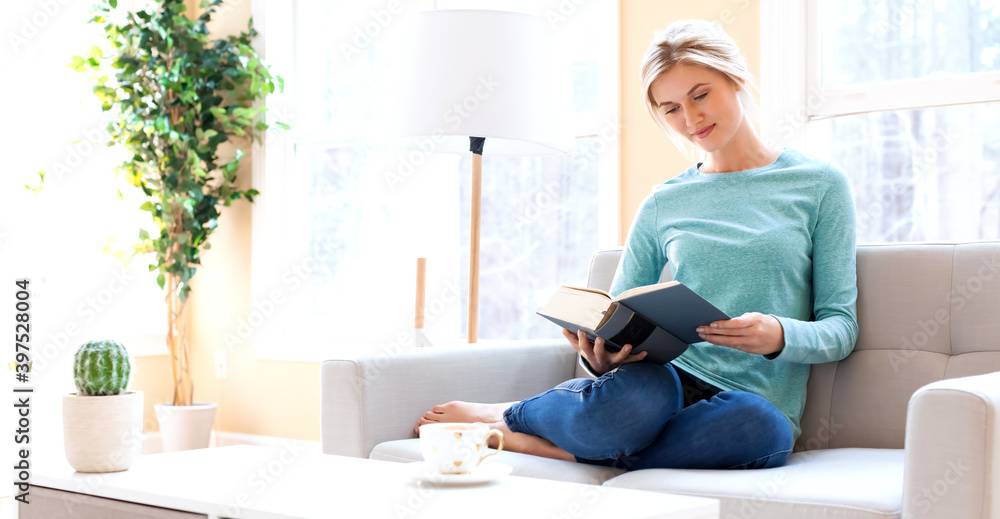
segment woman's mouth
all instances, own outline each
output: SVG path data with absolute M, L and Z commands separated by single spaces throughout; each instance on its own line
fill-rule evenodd
M 715 126 L 715 123 L 693 134 L 697 139 L 703 139 L 707 137 L 711 133 Z

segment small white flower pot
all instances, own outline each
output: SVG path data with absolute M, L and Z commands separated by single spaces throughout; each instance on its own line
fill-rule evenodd
M 209 446 L 210 435 L 217 406 L 215 403 L 196 402 L 190 406 L 175 406 L 171 404 L 155 404 L 154 407 L 159 424 L 164 452 L 205 448 Z
M 143 393 L 139 391 L 128 391 L 119 395 L 89 396 L 73 393 L 63 396 L 63 421 L 65 454 L 70 465 L 79 472 L 101 473 L 127 470 L 142 452 Z

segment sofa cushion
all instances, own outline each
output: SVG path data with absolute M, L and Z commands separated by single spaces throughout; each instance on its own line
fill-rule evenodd
M 513 466 L 512 475 L 599 485 L 624 472 L 623 470 L 576 463 L 511 452 L 503 452 L 490 459 Z M 375 460 L 399 462 L 408 462 L 423 461 L 419 446 L 419 439 L 407 439 L 381 443 L 375 447 L 369 458 Z
M 801 452 L 791 455 L 785 466 L 771 469 L 735 471 L 650 469 L 625 473 L 606 482 L 606 486 L 656 491 L 720 499 L 720 519 L 738 517 L 742 519 L 764 518 L 773 519 L 842 518 L 858 519 L 895 518 L 900 517 L 903 480 L 904 450 L 847 448 Z
M 802 433 L 795 450 L 838 448 L 880 448 L 899 449 L 904 447 L 907 404 L 916 390 L 924 385 L 947 378 L 985 374 L 1000 370 L 1000 320 L 996 319 L 1000 295 L 1000 241 L 971 243 L 899 243 L 859 245 L 857 251 L 857 315 L 859 333 L 853 353 L 842 362 L 812 365 L 807 391 L 808 396 L 801 422 Z

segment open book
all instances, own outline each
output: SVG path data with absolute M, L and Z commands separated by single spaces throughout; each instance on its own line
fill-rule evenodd
M 731 319 L 728 315 L 678 281 L 638 287 L 623 292 L 616 298 L 600 289 L 560 286 L 549 302 L 537 313 L 571 332 L 586 331 L 591 341 L 603 337 L 607 351 L 619 351 L 625 344 L 632 344 L 632 354 L 648 351 L 645 361 L 666 364 L 684 352 L 690 344 L 702 341 L 695 329 L 715 321 Z

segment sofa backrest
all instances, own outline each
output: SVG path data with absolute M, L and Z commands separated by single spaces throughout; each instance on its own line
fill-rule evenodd
M 856 447 L 883 448 L 903 448 L 907 406 L 911 395 L 920 387 L 938 380 L 1000 371 L 1000 241 L 960 243 L 861 244 L 857 250 L 859 335 L 854 351 L 843 361 L 812 365 L 805 409 L 801 422 L 802 432 L 795 450 Z M 621 256 L 621 249 L 598 252 L 592 261 L 589 285 L 607 290 Z M 667 268 L 662 279 L 670 276 Z

